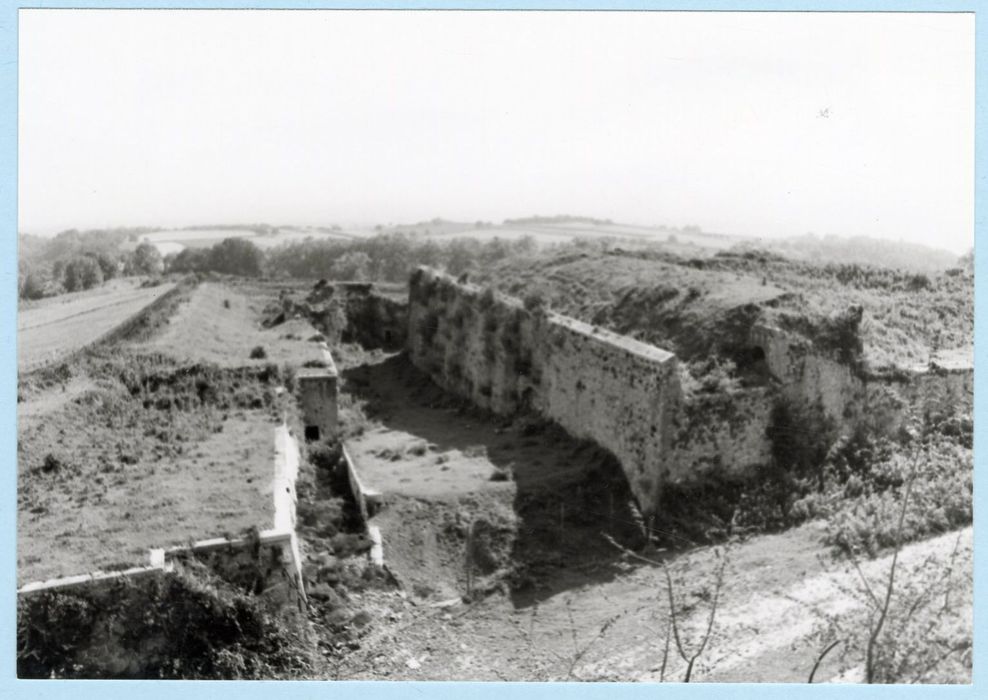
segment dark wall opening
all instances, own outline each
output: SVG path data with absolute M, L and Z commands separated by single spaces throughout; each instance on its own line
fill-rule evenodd
M 743 349 L 737 356 L 736 365 L 744 383 L 748 385 L 764 385 L 770 378 L 770 373 L 764 349 L 759 346 L 752 346 Z

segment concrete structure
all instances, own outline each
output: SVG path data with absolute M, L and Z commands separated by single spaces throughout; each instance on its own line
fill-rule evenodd
M 249 576 L 259 594 L 295 609 L 303 610 L 306 602 L 298 540 L 295 532 L 296 520 L 296 483 L 300 458 L 298 444 L 286 425 L 280 425 L 274 435 L 276 451 L 271 484 L 272 497 L 274 502 L 274 528 L 257 531 L 256 535 L 236 538 L 220 537 L 201 540 L 191 544 L 149 551 L 149 564 L 120 571 L 97 572 L 26 584 L 17 591 L 20 598 L 45 593 L 68 592 L 111 606 L 113 592 L 123 584 L 137 584 L 138 595 L 145 580 L 169 575 L 174 572 L 176 563 L 195 561 L 206 564 L 211 570 L 225 580 L 242 583 L 245 576 Z
M 380 491 L 366 486 L 361 479 L 357 468 L 345 446 L 342 446 L 342 458 L 345 465 L 349 487 L 361 517 L 362 522 L 366 525 L 369 520 L 380 508 L 383 502 L 383 496 Z
M 338 423 L 338 374 L 328 348 L 324 343 L 320 343 L 320 359 L 313 362 L 313 366 L 307 366 L 298 370 L 296 375 L 299 391 L 299 399 L 304 427 L 304 438 L 308 441 L 318 441 L 336 435 Z

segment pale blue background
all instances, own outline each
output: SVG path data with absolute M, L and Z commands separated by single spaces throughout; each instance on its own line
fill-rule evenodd
M 318 682 L 233 682 L 17 681 L 15 676 L 16 544 L 16 314 L 17 280 L 16 236 L 17 224 L 17 12 L 19 8 L 296 8 L 302 3 L 273 0 L 186 2 L 164 0 L 140 2 L 10 2 L 3 0 L 0 12 L 0 218 L 4 233 L 0 240 L 0 269 L 2 317 L 0 328 L 0 360 L 7 377 L 0 400 L 0 425 L 9 425 L 4 442 L 4 497 L 0 503 L 0 542 L 4 565 L 0 570 L 0 590 L 6 591 L 0 621 L 0 697 L 90 697 L 117 698 L 179 696 L 192 698 L 277 696 L 297 698 L 335 697 L 376 699 L 420 696 L 444 698 L 554 697 L 579 698 L 675 698 L 709 696 L 769 699 L 795 696 L 848 698 L 897 697 L 971 698 L 984 693 L 984 615 L 975 615 L 975 684 L 967 687 L 914 686 L 700 685 L 590 684 Z M 834 11 L 923 11 L 988 13 L 987 2 L 800 1 L 778 2 L 707 1 L 701 2 L 627 0 L 609 3 L 574 0 L 563 2 L 442 2 L 435 0 L 406 0 L 387 2 L 305 2 L 304 8 L 445 9 L 534 9 Z M 986 54 L 978 50 L 976 100 L 976 244 L 984 234 L 984 203 L 988 198 L 985 176 L 986 164 Z M 975 532 L 985 531 L 981 454 L 984 441 L 984 372 L 975 370 L 975 462 Z M 976 307 L 975 357 L 985 345 L 985 324 L 988 320 L 984 284 L 987 262 L 976 253 Z M 986 592 L 982 547 L 975 546 L 976 611 L 980 611 Z M 976 47 L 988 46 L 988 19 L 976 16 Z

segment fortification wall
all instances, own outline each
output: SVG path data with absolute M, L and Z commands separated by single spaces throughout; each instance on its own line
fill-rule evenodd
M 815 350 L 808 340 L 774 327 L 758 325 L 752 328 L 751 343 L 763 349 L 770 372 L 780 383 L 782 390 L 792 397 L 808 403 L 820 402 L 825 412 L 844 430 L 859 423 L 866 423 L 880 432 L 891 433 L 899 429 L 911 414 L 933 410 L 944 414 L 957 413 L 967 416 L 973 408 L 973 367 L 962 363 L 945 367 L 935 365 L 877 373 L 863 372 L 826 354 Z
M 751 344 L 764 350 L 766 362 L 771 373 L 780 383 L 783 389 L 791 398 L 810 404 L 819 403 L 827 415 L 839 424 L 844 425 L 856 420 L 865 401 L 865 384 L 852 367 L 814 349 L 808 340 L 774 327 L 757 324 L 751 330 Z
M 763 387 L 745 390 L 732 395 L 718 394 L 698 395 L 684 401 L 674 419 L 674 469 L 669 476 L 672 482 L 681 482 L 703 472 L 720 471 L 730 474 L 743 474 L 760 465 L 766 464 L 771 458 L 770 444 L 767 438 L 773 403 L 773 397 L 770 388 Z
M 411 279 L 408 348 L 412 362 L 445 388 L 499 414 L 510 414 L 528 408 L 552 420 L 576 436 L 590 439 L 612 452 L 622 464 L 632 490 L 644 511 L 649 512 L 654 508 L 662 481 L 671 471 L 672 419 L 681 395 L 676 356 L 657 348 L 557 314 L 526 310 L 518 300 L 500 296 L 427 269 L 420 269 Z
M 370 284 L 346 284 L 340 286 L 345 293 L 348 323 L 342 339 L 348 342 L 355 342 L 369 349 L 381 348 L 387 351 L 402 349 L 406 344 L 408 324 L 408 304 L 380 293 Z
M 539 326 L 541 340 L 540 383 L 535 405 L 540 412 L 576 436 L 591 439 L 613 453 L 623 466 L 633 492 L 645 511 L 657 499 L 660 486 L 676 468 L 671 458 L 672 420 L 681 398 L 677 362 L 674 355 L 649 345 L 599 329 L 569 318 L 551 314 Z

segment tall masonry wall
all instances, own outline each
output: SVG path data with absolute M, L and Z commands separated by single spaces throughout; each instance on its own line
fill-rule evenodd
M 817 349 L 806 339 L 772 326 L 757 324 L 751 330 L 751 343 L 764 351 L 768 368 L 784 392 L 793 398 L 811 404 L 819 403 L 830 418 L 845 430 L 862 423 L 886 434 L 894 432 L 910 418 L 910 414 L 933 410 L 949 413 L 969 414 L 973 407 L 973 363 L 966 356 L 941 366 L 934 362 L 927 366 L 877 373 L 859 370 Z
M 680 483 L 708 472 L 741 475 L 772 460 L 768 430 L 779 394 L 805 404 L 819 405 L 839 429 L 845 432 L 864 422 L 886 434 L 898 429 L 916 408 L 939 405 L 970 413 L 972 392 L 972 363 L 959 360 L 919 370 L 898 370 L 888 376 L 874 376 L 818 347 L 808 338 L 761 322 L 751 326 L 749 345 L 762 350 L 771 382 L 719 392 L 682 394 L 676 357 L 669 352 L 558 314 L 526 309 L 520 301 L 462 282 L 427 268 L 420 268 L 410 279 L 407 346 L 412 361 L 440 386 L 496 413 L 509 415 L 529 409 L 553 420 L 575 436 L 590 439 L 612 452 L 622 465 L 634 495 L 645 513 L 656 512 L 664 484 Z
M 470 398 L 482 407 L 504 415 L 528 408 L 554 421 L 575 436 L 590 439 L 612 452 L 622 465 L 632 491 L 645 513 L 655 512 L 663 481 L 675 468 L 672 451 L 673 417 L 681 397 L 677 361 L 672 353 L 554 313 L 526 310 L 518 300 L 500 296 L 422 267 L 412 276 L 410 288 L 408 349 L 412 362 L 445 389 Z

